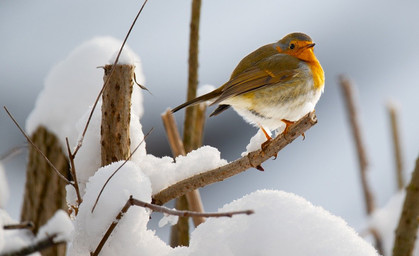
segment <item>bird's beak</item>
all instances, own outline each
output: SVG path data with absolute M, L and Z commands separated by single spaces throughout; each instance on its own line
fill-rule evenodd
M 313 48 L 315 45 L 315 43 L 312 43 L 305 46 L 308 48 Z

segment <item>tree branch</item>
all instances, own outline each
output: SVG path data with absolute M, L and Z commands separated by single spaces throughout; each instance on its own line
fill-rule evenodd
M 242 172 L 252 167 L 256 167 L 260 165 L 268 159 L 274 156 L 282 149 L 317 123 L 317 119 L 314 110 L 290 126 L 287 135 L 281 134 L 271 140 L 266 146 L 263 151 L 260 149 L 234 161 L 228 164 L 196 175 L 172 185 L 156 194 L 153 197 L 153 204 L 161 205 L 190 191 L 228 178 Z
M 29 221 L 25 221 L 20 223 L 14 224 L 4 225 L 3 228 L 5 230 L 22 229 L 33 229 L 34 227 L 34 226 L 33 222 Z
M 419 156 L 416 161 L 416 165 L 414 170 L 412 176 L 410 183 L 406 188 L 406 195 L 400 219 L 395 234 L 395 239 L 393 251 L 393 256 L 407 256 L 412 255 L 416 239 L 417 229 L 418 231 L 419 201 Z
M 41 240 L 35 243 L 23 248 L 20 248 L 17 250 L 9 252 L 0 253 L 0 256 L 22 256 L 26 255 L 46 249 L 52 247 L 62 244 L 67 243 L 64 241 L 59 241 L 57 242 L 53 240 L 57 235 L 58 234 L 54 234 Z
M 95 256 L 99 255 L 100 252 L 109 237 L 121 219 L 131 206 L 138 206 L 151 209 L 152 211 L 164 213 L 181 217 L 192 217 L 196 216 L 203 217 L 231 217 L 234 215 L 244 214 L 249 215 L 254 213 L 254 210 L 234 211 L 229 212 L 213 213 L 206 213 L 189 211 L 185 211 L 173 210 L 166 207 L 152 204 L 136 199 L 131 195 L 121 210 L 116 217 L 115 221 L 112 222 L 96 249 L 91 255 Z
M 361 181 L 364 194 L 366 208 L 367 214 L 371 214 L 375 207 L 372 193 L 369 187 L 367 178 L 368 162 L 366 153 L 361 133 L 360 124 L 358 117 L 358 113 L 354 96 L 354 90 L 351 82 L 344 75 L 339 77 L 343 94 L 346 101 L 346 107 L 350 121 L 351 127 L 357 150 L 361 177 Z
M 396 165 L 397 186 L 399 190 L 403 189 L 405 184 L 403 174 L 403 165 L 400 135 L 398 123 L 398 112 L 396 106 L 392 103 L 388 103 L 387 106 L 388 111 L 390 119 L 391 126 L 392 132 L 393 145 L 394 153 L 394 157 Z

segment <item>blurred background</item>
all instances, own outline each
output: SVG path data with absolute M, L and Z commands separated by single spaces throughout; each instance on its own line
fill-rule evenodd
M 377 206 L 382 206 L 397 191 L 390 124 L 386 108 L 388 101 L 398 102 L 405 175 L 407 181 L 419 151 L 419 85 L 417 79 L 419 64 L 419 31 L 417 27 L 419 1 L 363 1 L 359 0 L 335 1 L 331 0 L 317 1 L 238 0 L 222 1 L 206 1 L 202 2 L 199 51 L 199 85 L 210 84 L 218 87 L 228 79 L 233 69 L 244 56 L 262 45 L 276 41 L 291 32 L 301 31 L 311 36 L 316 44 L 315 52 L 325 71 L 326 77 L 325 91 L 316 108 L 319 123 L 307 132 L 305 140 L 299 139 L 280 152 L 276 160 L 269 160 L 263 165 L 265 173 L 252 169 L 227 180 L 200 189 L 206 211 L 215 211 L 226 203 L 258 189 L 276 189 L 294 193 L 346 220 L 353 227 L 362 232 L 366 217 L 355 148 L 338 79 L 338 74 L 346 74 L 355 82 L 363 136 L 370 164 L 369 178 Z M 141 1 L 101 1 L 1 0 L 0 5 L 0 103 L 14 114 L 19 123 L 24 124 L 43 85 L 46 75 L 54 65 L 65 58 L 75 47 L 95 36 L 109 35 L 122 40 L 142 3 Z M 127 43 L 141 57 L 146 83 L 152 94 L 144 93 L 144 114 L 142 121 L 145 132 L 154 126 L 154 131 L 147 140 L 148 152 L 158 156 L 171 155 L 160 117 L 162 112 L 183 102 L 186 96 L 189 29 L 191 1 L 180 0 L 174 1 L 149 0 Z M 231 161 L 239 157 L 257 130 L 244 122 L 234 111 L 229 111 L 207 120 L 205 131 L 205 144 L 217 147 L 225 159 Z M 18 220 L 23 189 L 26 161 L 26 151 L 19 156 L 5 161 L 6 174 L 11 192 L 6 210 Z M 0 115 L 0 156 L 13 147 L 24 144 L 25 140 L 2 109 Z M 183 112 L 176 114 L 178 125 L 183 124 Z M 155 227 L 160 235 L 166 230 Z

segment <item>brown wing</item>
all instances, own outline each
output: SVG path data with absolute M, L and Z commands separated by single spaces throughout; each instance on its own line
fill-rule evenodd
M 288 81 L 299 74 L 299 66 L 300 60 L 292 56 L 284 54 L 275 54 L 256 63 L 251 67 L 245 70 L 231 79 L 221 87 L 222 89 L 221 95 L 210 105 L 219 103 L 228 98 L 255 90 L 263 88 L 267 86 L 279 86 L 283 85 Z

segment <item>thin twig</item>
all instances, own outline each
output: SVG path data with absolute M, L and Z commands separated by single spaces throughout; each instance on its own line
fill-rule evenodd
M 19 154 L 23 151 L 24 148 L 27 148 L 27 144 L 23 144 L 25 145 L 16 146 L 7 151 L 8 152 L 3 153 L 0 157 L 0 161 L 4 161 L 13 157 Z
M 117 64 L 123 49 L 132 30 L 138 18 L 146 4 L 148 0 L 145 0 L 142 6 L 138 12 L 127 33 L 122 44 L 114 62 L 111 70 L 109 75 L 106 80 L 93 105 L 92 109 L 89 115 L 87 122 L 85 126 L 81 137 L 79 141 L 73 154 L 73 156 L 75 156 L 82 145 L 83 140 L 86 133 L 91 120 L 95 109 L 103 92 L 105 88 L 108 84 L 111 77 Z
M 45 155 L 33 142 L 29 137 L 23 130 L 19 124 L 18 123 L 5 106 L 4 107 L 4 108 L 7 113 L 12 120 L 29 143 L 35 148 L 38 153 L 40 153 L 45 160 L 54 170 L 60 178 L 64 180 L 67 184 L 73 184 L 72 182 L 68 180 L 65 176 L 62 175 L 59 171 L 50 161 Z
M 27 221 L 20 223 L 16 224 L 4 225 L 3 228 L 5 230 L 23 229 L 33 229 L 34 227 L 34 226 L 33 222 L 29 221 Z
M 368 215 L 372 213 L 375 207 L 374 202 L 373 196 L 369 186 L 367 178 L 368 162 L 366 153 L 362 138 L 360 126 L 360 122 L 358 118 L 357 103 L 355 102 L 353 85 L 345 76 L 339 76 L 343 94 L 346 101 L 346 107 L 350 121 L 351 126 L 353 135 L 356 145 L 358 156 L 362 187 L 363 188 L 366 210 Z
M 392 103 L 388 103 L 387 106 L 391 124 L 392 134 L 394 153 L 394 157 L 396 165 L 396 170 L 397 182 L 398 190 L 403 189 L 405 184 L 403 174 L 403 164 L 402 155 L 401 144 L 399 128 L 398 123 L 399 125 L 398 118 L 398 112 L 396 106 Z
M 80 194 L 80 191 L 77 178 L 75 165 L 74 160 L 74 155 L 72 154 L 70 149 L 68 137 L 66 137 L 66 143 L 67 147 L 68 155 L 70 162 L 70 172 L 72 176 L 74 183 L 74 189 L 75 189 L 78 201 L 78 205 L 80 205 L 82 202 L 82 198 Z M 76 214 L 77 216 L 77 211 Z
M 401 213 L 400 219 L 397 228 L 395 232 L 395 239 L 393 251 L 393 256 L 408 256 L 412 255 L 416 240 L 418 227 L 419 205 L 419 156 L 416 161 L 415 169 L 412 174 L 410 184 L 406 188 L 406 195 Z
M 162 118 L 168 139 L 174 158 L 180 155 L 186 155 L 184 147 L 180 137 L 172 111 L 169 108 L 163 115 L 162 113 Z M 198 189 L 190 192 L 186 193 L 186 197 L 188 202 L 188 206 L 189 210 L 196 212 L 204 212 L 202 203 Z M 198 216 L 193 216 L 193 220 L 195 227 L 206 221 L 204 217 Z
M 282 149 L 317 123 L 317 119 L 314 110 L 290 126 L 287 134 L 281 134 L 267 143 L 263 151 L 261 149 L 251 152 L 247 155 L 228 164 L 193 176 L 170 186 L 154 195 L 153 196 L 153 203 L 156 204 L 161 205 L 190 191 L 225 179 L 235 175 L 253 167 L 255 168 L 261 165 L 265 161 L 274 156 Z
M 44 239 L 40 240 L 35 243 L 19 249 L 15 251 L 6 252 L 2 252 L 1 251 L 0 256 L 22 256 L 31 254 L 35 252 L 38 252 L 42 250 L 62 244 L 67 243 L 64 241 L 56 241 L 52 240 L 58 235 L 54 234 L 49 236 Z
M 100 252 L 109 237 L 121 219 L 125 214 L 131 206 L 138 206 L 151 209 L 156 212 L 160 212 L 181 217 L 191 217 L 195 216 L 206 217 L 231 217 L 235 215 L 244 214 L 249 215 L 254 213 L 254 210 L 233 211 L 229 212 L 213 213 L 207 213 L 188 211 L 182 211 L 170 209 L 166 207 L 152 204 L 136 199 L 131 195 L 123 207 L 109 227 L 105 234 L 102 238 L 99 244 L 93 253 L 90 254 L 93 256 L 97 256 Z
M 135 199 L 131 197 L 130 200 L 132 200 L 131 204 L 143 207 L 148 208 L 156 212 L 166 213 L 167 214 L 182 217 L 208 217 L 206 218 L 213 217 L 231 217 L 234 215 L 244 214 L 249 215 L 253 214 L 254 212 L 253 210 L 233 211 L 229 212 L 211 213 L 204 212 L 186 211 L 182 211 L 174 209 L 170 209 L 166 207 L 158 205 L 147 203 L 137 199 Z
M 374 198 L 369 185 L 367 176 L 368 166 L 367 154 L 366 153 L 361 133 L 360 122 L 358 118 L 357 104 L 354 95 L 354 88 L 352 84 L 349 79 L 342 75 L 339 78 L 342 90 L 346 103 L 346 107 L 350 121 L 352 132 L 356 145 L 358 156 L 360 172 L 362 186 L 364 195 L 366 211 L 369 216 L 375 209 Z M 375 240 L 375 246 L 379 253 L 383 255 L 382 246 L 382 238 L 377 232 L 372 234 Z
M 115 174 L 130 160 L 132 156 L 137 150 L 140 146 L 150 134 L 153 130 L 155 128 L 151 128 L 149 132 L 146 134 L 142 140 L 130 154 L 126 160 L 110 175 L 102 187 L 97 197 L 93 207 L 92 208 L 91 213 L 93 213 L 96 206 L 101 196 L 101 195 L 105 188 L 108 183 Z

